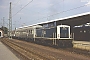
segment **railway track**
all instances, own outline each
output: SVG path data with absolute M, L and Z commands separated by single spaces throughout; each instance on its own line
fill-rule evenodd
M 68 51 L 72 53 L 77 53 L 75 54 L 83 55 L 89 57 L 90 57 L 90 51 L 78 49 L 76 48 L 66 48 L 62 50 Z
M 3 39 L 2 42 L 10 47 L 16 51 L 20 54 L 25 58 L 27 58 L 24 60 L 28 59 L 26 60 L 83 60 L 81 59 L 85 60 L 89 60 L 90 58 L 89 58 L 85 56 L 81 55 L 81 53 L 79 54 L 80 53 L 76 54 L 75 49 L 57 49 L 49 47 L 47 47 L 35 44 L 29 43 L 24 41 L 14 40 Z M 88 56 L 90 56 L 89 54 Z
M 70 51 L 68 52 L 79 54 L 89 57 L 90 57 L 90 51 L 89 50 L 87 51 L 88 50 L 83 50 L 75 48 L 63 48 L 55 47 L 55 46 L 53 47 L 59 50 Z M 24 42 L 23 44 L 19 42 L 13 41 L 19 44 L 22 44 L 23 46 Z M 27 45 L 26 43 L 27 47 L 29 44 Z M 49 46 L 48 45 L 48 47 L 49 47 Z M 51 46 L 50 45 L 50 47 L 51 47 Z
M 47 60 L 48 60 L 50 59 L 43 56 L 41 56 L 41 55 L 36 53 L 32 51 L 30 51 L 30 49 L 26 47 L 24 47 L 19 44 L 18 44 L 11 40 L 5 39 L 2 40 L 3 43 L 11 48 L 17 52 L 21 55 L 22 55 L 23 58 L 25 58 L 25 60 L 44 60 L 42 59 Z

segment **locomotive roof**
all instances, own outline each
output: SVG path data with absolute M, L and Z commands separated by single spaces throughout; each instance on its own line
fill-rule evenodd
M 34 24 L 32 25 L 26 26 L 17 28 L 17 30 L 19 30 L 31 28 L 42 27 L 42 26 Z

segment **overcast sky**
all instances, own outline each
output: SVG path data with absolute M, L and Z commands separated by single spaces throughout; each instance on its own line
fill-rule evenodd
M 87 12 L 90 12 L 90 0 L 32 0 L 34 1 L 30 0 L 0 0 L 0 25 L 2 25 L 2 20 L 4 16 L 5 18 L 5 26 L 6 26 L 8 25 L 9 13 L 10 2 L 12 2 L 12 20 L 13 28 L 18 27 L 16 28 L 26 25 L 30 25 L 46 21 L 48 21 L 60 18 L 74 15 Z

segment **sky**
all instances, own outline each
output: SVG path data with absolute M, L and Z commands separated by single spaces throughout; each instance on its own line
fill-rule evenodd
M 3 24 L 3 18 L 4 20 L 4 26 L 8 27 L 9 15 L 10 2 L 11 2 L 11 6 L 12 10 L 11 8 L 12 16 L 12 26 L 14 30 L 15 26 L 17 28 L 24 26 L 26 26 L 39 23 L 41 22 L 48 21 L 52 20 L 66 17 L 79 14 L 83 13 L 90 12 L 90 0 L 0 0 L 0 28 Z

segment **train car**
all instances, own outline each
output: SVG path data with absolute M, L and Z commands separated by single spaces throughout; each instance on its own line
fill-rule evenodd
M 40 28 L 42 26 L 36 25 L 34 26 L 29 26 L 21 27 L 15 30 L 15 34 L 14 32 L 13 37 L 21 39 L 30 39 L 35 37 L 36 33 L 36 28 Z
M 84 24 L 79 26 L 75 26 L 73 29 L 74 36 L 74 40 L 81 41 L 90 41 L 90 23 L 86 23 L 88 24 Z
M 37 33 L 36 37 L 42 37 L 46 38 L 50 38 L 54 39 L 52 38 L 63 39 L 70 39 L 70 26 L 66 25 L 59 25 L 55 27 L 44 28 L 36 29 L 36 35 Z

